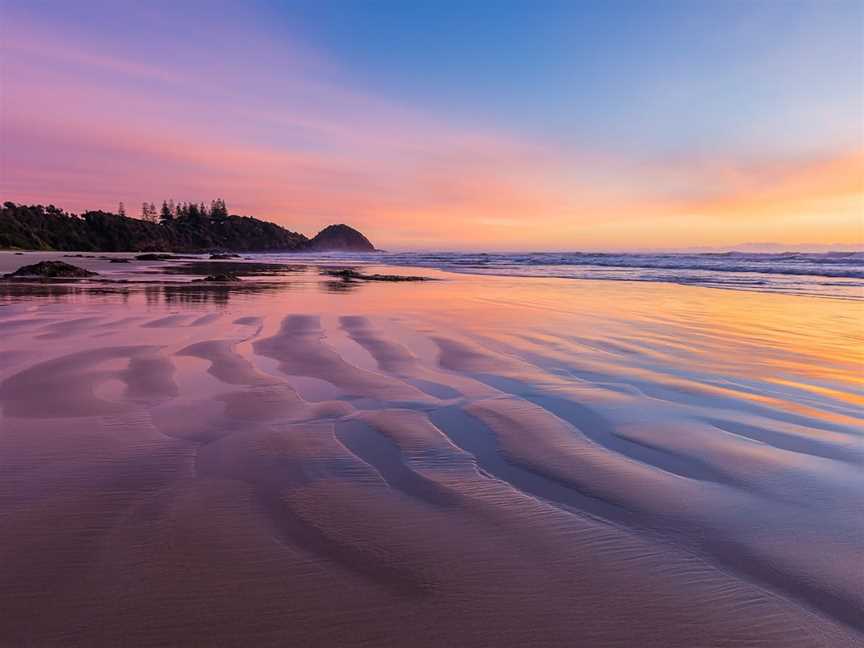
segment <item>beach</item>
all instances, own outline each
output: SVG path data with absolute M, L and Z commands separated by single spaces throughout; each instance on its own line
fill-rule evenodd
M 120 263 L 56 253 L 0 253 L 0 274 L 40 259 L 60 259 L 100 273 L 96 281 L 0 283 L 0 645 L 585 646 L 864 646 L 864 442 L 862 438 L 864 301 L 656 282 L 459 274 L 432 268 L 370 266 L 370 271 L 428 278 L 409 282 L 341 280 L 306 262 L 270 276 L 245 277 L 236 285 L 195 281 L 173 261 Z

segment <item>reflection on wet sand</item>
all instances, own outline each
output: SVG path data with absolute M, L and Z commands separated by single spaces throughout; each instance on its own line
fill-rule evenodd
M 0 643 L 5 645 L 232 644 L 257 645 L 458 646 L 852 646 L 864 641 L 862 478 L 860 305 L 827 299 L 712 291 L 698 288 L 480 277 L 416 284 L 354 284 L 298 273 L 289 280 L 261 285 L 32 286 L 0 285 L 0 407 L 0 607 Z

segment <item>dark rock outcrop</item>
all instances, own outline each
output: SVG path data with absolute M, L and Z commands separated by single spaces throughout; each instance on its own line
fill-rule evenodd
M 61 261 L 43 261 L 35 264 L 23 266 L 14 272 L 3 276 L 7 278 L 25 278 L 29 277 L 52 278 L 85 278 L 99 274 Z
M 369 252 L 375 251 L 374 246 L 365 236 L 358 231 L 344 224 L 329 225 L 308 242 L 307 248 L 312 251 L 336 251 Z
M 341 279 L 346 282 L 355 281 L 374 281 L 405 282 L 426 281 L 430 278 L 420 276 L 404 275 L 372 274 L 365 274 L 352 269 L 327 269 L 320 271 L 323 275 Z
M 223 273 L 221 274 L 209 275 L 202 279 L 199 279 L 195 281 L 212 282 L 238 282 L 242 279 L 236 275 L 232 273 Z

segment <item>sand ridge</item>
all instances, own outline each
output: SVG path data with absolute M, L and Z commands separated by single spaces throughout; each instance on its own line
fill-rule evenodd
M 818 352 L 826 370 L 814 380 L 801 371 L 787 390 L 747 369 L 748 357 L 730 358 L 735 334 L 746 349 L 756 334 L 741 323 L 716 337 L 683 318 L 675 336 L 645 316 L 637 334 L 619 312 L 594 310 L 575 336 L 578 315 L 552 315 L 512 304 L 519 292 L 504 289 L 497 305 L 481 304 L 443 283 L 428 287 L 454 307 L 450 317 L 412 298 L 416 287 L 369 287 L 365 297 L 321 292 L 295 311 L 292 302 L 252 295 L 224 311 L 159 309 L 133 298 L 123 306 L 91 298 L 63 305 L 41 302 L 0 311 L 5 343 L 0 370 L 0 566 L 1 644 L 149 645 L 186 643 L 279 645 L 850 646 L 862 643 L 862 582 L 850 565 L 862 564 L 861 445 L 842 347 L 835 363 L 824 341 L 783 354 L 789 336 L 761 331 L 761 344 L 787 368 Z M 723 357 L 725 386 L 693 359 Z M 311 398 L 302 388 L 306 379 L 328 384 L 327 397 Z M 603 314 L 610 322 L 603 328 L 586 325 Z M 368 367 L 351 361 L 368 353 Z M 382 301 L 390 288 L 400 297 Z

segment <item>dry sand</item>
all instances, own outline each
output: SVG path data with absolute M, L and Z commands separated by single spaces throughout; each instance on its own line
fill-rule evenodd
M 0 287 L 0 645 L 583 646 L 864 646 L 864 449 L 861 430 L 862 307 L 855 302 L 663 285 L 436 275 L 445 280 L 420 284 L 355 284 L 330 281 L 311 270 L 282 278 L 279 289 L 78 284 Z M 70 259 L 119 279 L 164 266 Z M 0 272 L 47 256 L 1 254 Z

